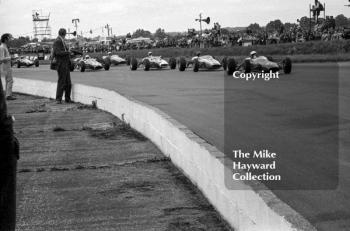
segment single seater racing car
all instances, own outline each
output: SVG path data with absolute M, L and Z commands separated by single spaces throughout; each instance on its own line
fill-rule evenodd
M 106 61 L 107 60 L 109 59 L 111 65 L 115 65 L 126 64 L 127 62 L 127 60 L 120 57 L 121 56 L 115 55 L 110 55 L 106 56 L 103 56 L 102 59 Z M 99 59 L 98 61 L 100 61 Z
M 270 57 L 260 56 L 253 59 L 251 58 L 246 58 L 243 62 L 243 63 L 237 66 L 237 64 L 234 58 L 229 58 L 225 57 L 223 61 L 224 70 L 226 71 L 228 75 L 232 75 L 235 71 L 239 71 L 247 73 L 256 72 L 277 72 L 281 70 L 283 70 L 285 74 L 290 74 L 292 70 L 292 62 L 290 58 L 286 58 L 280 62 L 274 62 L 274 60 Z
M 20 57 L 15 57 L 12 62 L 12 65 L 17 65 L 17 68 L 26 67 L 30 67 L 32 66 L 39 67 L 39 60 L 38 58 L 33 56 L 31 57 L 26 57 L 22 56 Z
M 85 72 L 86 69 L 95 70 L 99 70 L 104 68 L 107 72 L 110 68 L 110 63 L 108 59 L 104 62 L 102 63 L 98 61 L 94 58 L 92 58 L 88 55 L 84 56 L 86 57 L 81 57 L 75 58 L 71 61 L 72 63 L 72 67 L 73 71 L 75 69 L 82 71 L 80 72 Z
M 199 69 L 214 70 L 220 69 L 222 66 L 222 64 L 212 56 L 208 55 L 203 55 L 205 56 L 197 56 L 193 57 L 190 61 L 185 61 L 187 60 L 183 57 L 180 58 L 179 63 L 179 70 L 181 71 L 185 71 L 186 69 L 187 68 L 192 65 L 194 73 L 199 71 Z
M 175 69 L 176 67 L 176 59 L 174 58 L 170 58 L 168 63 L 166 60 L 165 60 L 160 56 L 150 56 L 143 58 L 140 63 L 136 58 L 131 58 L 130 69 L 133 71 L 137 70 L 138 67 L 143 66 L 143 68 L 145 71 L 149 71 L 151 68 L 156 69 L 163 69 L 169 67 L 171 68 L 169 69 Z

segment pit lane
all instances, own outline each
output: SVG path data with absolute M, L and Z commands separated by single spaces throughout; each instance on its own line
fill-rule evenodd
M 112 67 L 110 71 L 88 71 L 84 73 L 76 72 L 72 73 L 72 82 L 79 83 L 114 90 L 159 108 L 188 127 L 197 134 L 223 151 L 224 145 L 224 82 L 225 78 L 222 71 L 215 71 L 194 73 L 189 70 L 185 72 L 166 70 L 145 72 L 141 70 L 131 72 L 127 66 Z M 340 154 L 340 185 L 336 191 L 273 191 L 277 196 L 301 214 L 320 230 L 350 230 L 350 177 L 350 157 L 345 155 L 350 151 L 349 135 L 350 119 L 350 81 L 347 77 L 350 73 L 350 63 L 340 64 L 341 68 L 340 75 Z M 328 63 L 324 64 L 295 64 L 291 77 L 295 79 L 295 84 L 302 84 L 306 88 L 312 89 L 315 84 L 328 85 L 327 76 L 332 77 L 337 64 Z M 249 145 L 251 135 L 261 129 L 261 121 L 251 120 L 250 115 L 251 111 L 248 109 L 237 112 L 242 123 L 237 123 L 237 132 L 241 138 L 240 143 L 245 142 Z M 283 91 L 276 86 L 273 91 L 259 92 L 245 92 L 244 81 L 236 86 L 235 102 L 239 108 L 245 108 L 247 96 L 263 98 L 268 103 L 274 101 L 276 95 L 283 95 Z M 54 81 L 58 80 L 56 72 L 48 70 L 48 66 L 41 66 L 37 68 L 28 68 L 14 69 L 14 77 Z M 293 157 L 282 157 L 291 160 L 290 165 L 295 166 L 291 174 L 296 174 L 311 166 L 300 161 L 293 161 Z M 250 100 L 250 108 L 259 109 L 265 105 L 255 104 Z M 256 130 L 247 130 L 247 124 L 254 125 L 248 127 L 256 127 Z M 302 102 L 302 96 L 295 94 L 295 98 Z M 273 129 L 277 131 L 281 128 L 277 123 Z M 317 116 L 310 113 L 310 117 Z

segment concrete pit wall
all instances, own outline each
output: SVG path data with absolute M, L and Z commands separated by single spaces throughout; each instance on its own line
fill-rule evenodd
M 109 112 L 128 123 L 148 138 L 180 169 L 202 192 L 222 216 L 235 230 L 242 231 L 311 231 L 316 229 L 307 221 L 287 205 L 281 201 L 269 190 L 260 191 L 256 192 L 242 182 L 235 182 L 235 188 L 244 188 L 248 190 L 228 190 L 224 181 L 224 171 L 231 171 L 224 164 L 225 158 L 224 154 L 193 133 L 187 128 L 160 110 L 109 90 L 77 84 L 72 86 L 72 101 L 90 105 L 95 100 L 98 108 Z M 56 83 L 51 82 L 14 78 L 14 91 L 21 93 L 51 98 L 55 98 L 56 88 Z

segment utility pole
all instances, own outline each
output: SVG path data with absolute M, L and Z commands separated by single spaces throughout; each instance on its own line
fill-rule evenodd
M 72 23 L 73 23 L 75 27 L 75 31 L 78 33 L 78 23 L 80 23 L 80 19 L 78 18 L 74 19 L 72 19 Z M 78 34 L 76 35 L 78 36 Z
M 110 36 L 110 31 L 111 29 L 109 24 L 108 24 L 104 27 L 107 29 L 108 37 Z
M 202 37 L 202 21 L 207 22 L 205 23 L 209 24 L 211 20 L 210 21 L 210 17 L 208 17 L 204 19 L 202 17 L 202 13 L 200 13 L 199 18 L 200 19 L 195 19 L 195 21 L 199 21 L 200 23 L 200 37 Z
M 197 19 L 195 20 L 200 22 L 200 37 L 202 37 L 202 13 L 199 14 L 199 19 Z

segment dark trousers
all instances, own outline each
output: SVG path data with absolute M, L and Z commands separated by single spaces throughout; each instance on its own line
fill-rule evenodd
M 58 77 L 57 89 L 56 94 L 56 100 L 62 100 L 63 93 L 65 93 L 65 101 L 70 101 L 71 99 L 71 83 L 70 72 L 69 63 L 59 63 L 57 67 Z
M 0 175 L 0 230 L 12 231 L 15 230 L 16 218 L 16 173 L 17 161 L 19 153 L 19 146 L 17 140 L 13 137 L 12 123 L 12 119 L 8 117 L 8 118 L 0 122 Z

